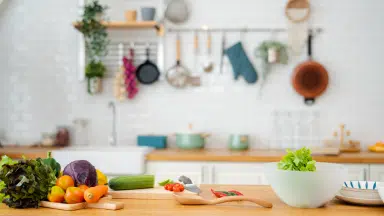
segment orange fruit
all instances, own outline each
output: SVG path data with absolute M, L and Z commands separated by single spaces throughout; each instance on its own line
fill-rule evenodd
M 56 186 L 58 186 L 64 190 L 65 190 L 69 187 L 74 187 L 74 181 L 71 176 L 66 175 L 64 175 L 59 178 L 58 178 L 56 182 Z
M 78 188 L 81 188 L 79 189 L 83 190 L 84 193 L 86 189 L 87 190 L 89 187 L 86 185 L 79 185 Z
M 81 189 L 77 187 L 68 187 L 64 196 L 65 200 L 68 204 L 71 204 L 80 203 L 84 201 L 84 191 Z
M 61 187 L 57 186 L 53 186 L 51 189 L 50 193 L 48 195 L 48 197 L 47 197 L 50 202 L 53 202 L 60 203 L 64 201 L 64 197 L 65 193 L 63 189 Z

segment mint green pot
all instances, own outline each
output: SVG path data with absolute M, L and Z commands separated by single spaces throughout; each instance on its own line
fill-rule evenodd
M 205 139 L 210 135 L 208 134 L 189 134 L 177 133 L 176 136 L 176 144 L 179 148 L 184 149 L 200 149 L 204 148 L 205 144 Z
M 229 149 L 234 150 L 247 150 L 249 147 L 249 137 L 248 135 L 244 135 L 232 134 L 229 138 L 228 145 Z

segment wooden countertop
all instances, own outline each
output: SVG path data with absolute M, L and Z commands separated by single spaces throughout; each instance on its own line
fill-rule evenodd
M 260 207 L 252 203 L 247 202 L 241 203 L 230 203 L 208 206 L 184 206 L 179 204 L 173 200 L 116 200 L 125 202 L 125 208 L 117 211 L 94 209 L 86 209 L 68 212 L 66 211 L 44 208 L 32 209 L 13 209 L 9 208 L 4 204 L 0 204 L 0 215 L 21 215 L 26 216 L 33 215 L 46 216 L 50 215 L 61 216 L 66 216 L 70 215 L 79 216 L 95 216 L 99 215 L 106 216 L 120 216 L 118 215 L 131 216 L 171 216 L 175 215 L 190 216 L 194 215 L 225 216 L 259 215 L 268 216 L 296 216 L 300 215 L 323 216 L 358 216 L 356 215 L 373 216 L 384 215 L 384 207 L 370 207 L 349 205 L 335 199 L 322 208 L 312 209 L 303 209 L 290 207 L 283 203 L 274 193 L 269 186 L 235 186 L 213 185 L 202 185 L 203 192 L 202 196 L 207 197 L 211 197 L 209 190 L 211 187 L 218 190 L 222 189 L 224 190 L 235 189 L 240 191 L 247 195 L 255 197 L 269 201 L 273 203 L 273 207 L 269 209 Z
M 173 149 L 166 149 L 162 150 L 155 150 L 147 155 L 147 161 L 195 161 L 228 162 L 275 162 L 280 160 L 285 153 L 284 151 L 257 150 L 241 151 L 232 151 L 224 149 L 187 150 Z M 322 162 L 345 163 L 356 163 L 379 164 L 384 164 L 384 153 L 364 152 L 358 153 L 343 153 L 337 156 L 316 155 L 312 157 L 317 161 Z M 12 158 L 21 158 L 22 154 L 29 158 L 36 158 L 38 157 L 45 158 L 48 151 L 59 148 L 36 148 L 18 147 L 11 148 L 5 147 L 7 148 L 0 148 L 0 156 L 5 154 Z
M 227 162 L 278 162 L 286 152 L 284 151 L 257 150 L 241 151 L 233 151 L 222 149 L 189 150 L 167 149 L 163 150 L 155 150 L 147 155 L 147 161 L 204 161 Z M 313 156 L 314 160 L 321 162 L 346 163 L 384 163 L 384 154 L 371 152 L 361 152 L 359 153 L 343 153 L 337 156 L 317 155 Z
M 40 157 L 41 158 L 45 158 L 47 157 L 47 153 L 48 151 L 57 150 L 61 148 L 59 147 L 33 147 L 3 147 L 5 148 L 0 148 L 0 155 L 6 155 L 12 158 L 16 159 L 20 159 L 24 155 L 26 158 L 33 159 Z

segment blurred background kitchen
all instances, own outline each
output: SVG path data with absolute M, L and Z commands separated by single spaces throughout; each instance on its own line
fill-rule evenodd
M 137 146 L 179 149 L 211 149 L 251 151 L 309 147 L 322 153 L 335 154 L 348 152 L 383 151 L 382 130 L 384 99 L 379 96 L 384 76 L 381 70 L 381 54 L 384 47 L 382 25 L 384 5 L 381 0 L 323 0 L 319 1 L 293 0 L 278 1 L 256 0 L 115 0 L 111 1 L 57 0 L 24 1 L 20 0 L 2 0 L 0 4 L 0 84 L 3 89 L 0 93 L 0 140 L 3 147 L 72 147 L 75 151 L 81 148 L 124 148 L 133 150 Z M 357 174 L 366 180 L 368 167 L 358 168 Z M 308 56 L 309 44 L 313 55 Z

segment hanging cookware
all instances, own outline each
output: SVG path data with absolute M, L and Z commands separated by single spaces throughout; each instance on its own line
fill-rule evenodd
M 188 84 L 188 80 L 190 73 L 186 68 L 182 66 L 180 58 L 181 54 L 180 41 L 180 37 L 181 36 L 177 35 L 176 44 L 176 64 L 166 72 L 166 79 L 170 85 L 171 85 L 177 88 L 183 88 Z
M 307 38 L 309 27 L 309 20 L 311 13 L 311 9 L 309 0 L 289 0 L 285 7 L 285 14 L 288 20 L 287 25 L 288 40 L 288 44 L 291 50 L 291 54 L 295 56 L 300 56 L 302 53 L 302 49 L 305 45 Z
M 304 101 L 306 105 L 311 105 L 315 102 L 315 98 L 321 95 L 326 89 L 328 85 L 328 73 L 324 66 L 317 62 L 312 60 L 312 31 L 309 31 L 308 40 L 308 60 L 300 64 L 295 68 L 292 79 L 292 83 L 294 88 L 300 95 L 304 96 Z
M 139 82 L 143 84 L 151 84 L 155 82 L 159 79 L 160 73 L 158 68 L 155 64 L 150 61 L 150 54 L 149 45 L 146 49 L 146 54 L 147 58 L 146 61 L 139 66 L 136 73 L 136 76 Z
M 185 22 L 188 20 L 190 12 L 187 3 L 183 0 L 171 0 L 167 5 L 162 18 L 158 21 L 156 26 L 154 27 L 158 30 L 160 30 L 160 26 L 164 23 L 166 19 L 174 24 L 180 24 Z
M 311 13 L 310 5 L 309 0 L 289 0 L 286 5 L 285 8 L 285 14 L 287 18 L 291 21 L 295 23 L 299 23 L 308 20 L 309 17 Z M 303 16 L 298 18 L 295 17 L 291 15 L 290 10 L 297 11 L 298 9 L 301 13 L 299 14 L 303 14 L 303 11 L 305 11 Z
M 207 73 L 208 73 L 212 72 L 214 68 L 214 64 L 212 58 L 211 60 L 212 50 L 212 37 L 210 32 L 208 29 L 207 34 L 207 49 L 205 58 L 203 64 L 203 70 Z

